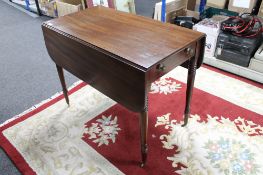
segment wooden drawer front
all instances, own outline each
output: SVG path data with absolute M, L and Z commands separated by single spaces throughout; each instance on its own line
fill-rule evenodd
M 185 48 L 179 52 L 172 55 L 171 55 L 161 62 L 152 68 L 149 73 L 150 78 L 151 82 L 152 82 L 159 78 L 165 74 L 172 70 L 176 67 L 180 65 L 191 58 L 195 55 L 195 43 Z

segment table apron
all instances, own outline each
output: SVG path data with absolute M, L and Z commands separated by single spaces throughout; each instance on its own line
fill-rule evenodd
M 195 54 L 196 42 L 194 42 L 184 48 L 182 50 L 171 55 L 166 58 L 159 63 L 152 67 L 148 72 L 149 79 L 152 83 L 153 82 L 162 76 L 166 74 L 178 66 L 191 59 L 192 58 L 194 58 Z M 191 50 L 191 54 L 190 52 Z
M 77 77 L 91 85 L 93 87 L 112 99 L 126 107 L 131 110 L 135 112 L 139 112 L 144 110 L 147 106 L 147 92 L 149 89 L 149 84 L 147 84 L 146 76 L 146 72 L 138 69 L 126 63 L 124 63 L 92 48 L 77 41 L 59 34 L 58 33 L 48 29 L 45 30 L 48 30 L 44 32 L 44 37 L 47 49 L 50 56 L 55 63 L 68 71 Z

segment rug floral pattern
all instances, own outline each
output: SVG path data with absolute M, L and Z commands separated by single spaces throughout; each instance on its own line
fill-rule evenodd
M 263 135 L 262 137 L 263 127 L 256 124 L 251 121 L 247 121 L 239 117 L 233 121 L 229 120 L 228 118 L 208 115 L 207 117 L 207 121 L 202 121 L 199 115 L 192 115 L 189 124 L 185 127 L 181 127 L 182 123 L 175 120 L 169 120 L 170 113 L 157 117 L 157 121 L 155 127 L 163 127 L 169 131 L 169 134 L 160 135 L 160 139 L 163 144 L 163 149 L 174 149 L 175 154 L 166 158 L 172 162 L 172 165 L 177 173 L 184 175 L 215 175 L 213 174 L 222 175 L 259 175 L 263 173 L 263 163 L 262 159 L 263 155 Z M 185 168 L 179 168 L 179 162 L 187 167 Z
M 88 134 L 89 136 L 88 140 L 89 139 L 92 139 L 94 143 L 98 143 L 98 146 L 104 145 L 102 144 L 108 145 L 110 140 L 113 142 L 111 143 L 115 143 L 116 138 L 116 134 L 117 136 L 119 130 L 121 130 L 118 126 L 117 121 L 118 119 L 116 115 L 113 120 L 111 115 L 107 117 L 103 115 L 102 114 L 102 118 L 95 120 L 98 122 L 96 123 L 92 123 L 92 126 L 85 128 L 84 134 Z
M 95 143 L 99 147 L 108 146 L 113 144 L 118 141 L 119 133 L 123 131 L 118 122 L 119 118 L 113 114 L 111 115 L 102 115 L 96 120 L 88 125 L 86 123 L 117 103 L 92 88 L 88 86 L 78 91 L 70 96 L 71 102 L 70 108 L 62 101 L 38 114 L 5 130 L 3 134 L 19 152 L 34 171 L 38 174 L 62 175 L 67 174 L 77 175 L 81 174 L 98 175 L 123 175 L 121 171 L 98 153 L 94 149 L 82 141 L 83 134 L 88 135 L 88 139 Z M 180 117 L 170 113 L 165 113 L 161 116 L 154 116 L 156 121 L 152 127 L 159 128 L 166 132 L 161 133 L 157 141 L 161 143 L 164 150 L 172 150 L 173 154 L 167 154 L 165 157 L 173 168 L 174 174 L 189 175 L 259 175 L 263 174 L 263 163 L 262 159 L 263 155 L 263 127 L 251 121 L 238 117 L 234 120 L 230 120 L 227 116 L 206 116 L 192 115 L 186 127 L 181 127 L 181 122 L 173 119 Z M 214 87 L 210 87 L 204 84 L 206 82 L 217 84 L 212 81 L 224 82 L 224 87 L 220 88 L 216 88 L 220 97 L 243 107 L 246 105 L 249 109 L 257 112 L 263 114 L 262 109 L 258 106 L 263 105 L 263 90 L 238 82 L 233 82 L 221 75 L 215 75 L 210 71 L 205 70 L 199 75 L 202 75 L 202 81 L 198 81 L 198 76 L 196 83 L 199 88 L 211 94 Z M 152 84 L 151 89 L 151 95 L 163 95 L 167 96 L 177 92 L 182 88 L 182 84 L 174 81 L 175 76 L 181 80 L 184 76 L 169 74 L 172 78 L 168 77 L 164 77 Z M 236 92 L 232 89 L 232 93 L 224 93 L 232 87 L 242 87 L 247 94 L 254 94 L 249 96 Z M 209 75 L 213 76 L 206 79 Z M 245 101 L 241 100 L 246 97 Z
M 168 77 L 163 77 L 161 78 L 159 79 L 161 80 L 158 80 L 153 83 L 152 82 L 151 88 L 151 92 L 149 93 L 156 94 L 162 94 L 167 95 L 173 93 L 177 91 L 179 91 L 180 88 L 182 88 L 180 83 L 178 83 L 172 79 Z
M 37 174 L 44 175 L 67 175 L 65 174 L 76 175 L 84 174 L 93 175 L 107 175 L 114 174 L 121 175 L 122 173 L 116 168 L 110 165 L 108 161 L 101 156 L 85 143 L 82 140 L 83 133 L 86 132 L 85 125 L 86 121 L 91 119 L 111 106 L 115 104 L 112 100 L 97 91 L 89 86 L 81 89 L 70 98 L 71 105 L 69 108 L 63 100 L 23 122 L 19 123 L 4 131 L 4 134 L 19 151 Z M 92 131 L 99 133 L 104 130 L 108 121 L 110 121 L 110 117 L 104 117 L 98 121 L 102 127 Z M 104 139 L 100 139 L 96 142 L 100 143 Z M 110 122 L 116 122 L 117 118 Z M 101 134 L 102 137 L 107 135 L 105 134 Z M 101 137 L 97 135 L 99 139 Z

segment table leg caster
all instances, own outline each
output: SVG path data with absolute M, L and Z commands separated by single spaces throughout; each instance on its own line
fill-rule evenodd
M 145 166 L 147 158 L 148 147 L 147 144 L 147 139 L 148 123 L 148 113 L 146 109 L 145 111 L 141 112 L 140 119 L 141 136 L 141 154 L 142 162 L 140 166 L 143 167 Z
M 184 124 L 181 126 L 184 127 L 186 126 L 188 122 L 188 118 L 190 117 L 190 114 L 185 114 L 184 119 Z
M 147 160 L 147 157 L 148 147 L 146 143 L 143 147 L 142 145 L 141 151 L 142 149 L 141 153 L 142 159 L 142 164 L 141 162 L 140 166 L 142 169 L 145 165 Z

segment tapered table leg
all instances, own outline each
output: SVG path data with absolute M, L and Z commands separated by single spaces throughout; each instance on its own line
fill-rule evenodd
M 69 102 L 68 93 L 65 81 L 63 70 L 63 68 L 57 65 L 56 66 L 59 77 L 62 87 L 64 96 L 67 104 L 69 105 Z
M 140 121 L 141 137 L 141 152 L 142 160 L 141 167 L 144 167 L 147 159 L 147 150 L 148 152 L 147 141 L 148 125 L 148 113 L 147 108 L 146 110 L 141 112 L 140 115 Z
M 190 59 L 188 67 L 187 87 L 186 94 L 186 102 L 184 114 L 184 124 L 182 125 L 183 127 L 187 125 L 188 121 L 188 119 L 190 116 L 190 107 L 192 95 L 194 84 L 196 72 L 197 61 L 199 56 L 200 44 L 201 43 L 197 43 L 195 54 L 195 56 L 194 57 Z

